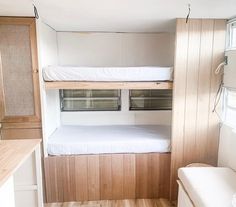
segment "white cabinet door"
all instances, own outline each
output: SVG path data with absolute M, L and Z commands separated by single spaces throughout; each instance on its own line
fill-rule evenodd
M 0 206 L 7 207 L 15 207 L 15 203 L 14 186 L 13 177 L 10 177 L 0 188 Z

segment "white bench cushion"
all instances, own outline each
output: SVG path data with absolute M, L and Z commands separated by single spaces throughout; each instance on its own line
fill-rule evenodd
M 178 172 L 178 176 L 189 196 L 192 201 L 196 207 L 232 207 L 232 200 L 235 193 L 236 195 L 236 172 L 228 168 L 203 167 L 191 167 L 187 168 L 180 168 Z

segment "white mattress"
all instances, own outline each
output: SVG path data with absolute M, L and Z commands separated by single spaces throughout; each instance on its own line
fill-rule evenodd
M 43 76 L 45 81 L 105 81 L 161 81 L 165 81 L 172 80 L 172 76 L 173 68 L 169 67 L 72 67 L 52 66 L 48 66 L 43 69 Z
M 47 150 L 48 148 L 48 154 L 53 155 L 67 155 L 90 154 L 119 153 L 138 153 L 161 152 L 170 152 L 170 131 L 171 131 L 169 126 L 150 125 L 135 126 L 127 125 L 118 126 L 63 126 L 57 129 L 51 136 L 48 141 Z
M 182 168 L 178 170 L 178 175 L 184 187 L 193 203 L 195 207 L 232 207 L 233 196 L 236 196 L 236 172 L 229 168 L 211 167 L 190 167 L 188 168 Z

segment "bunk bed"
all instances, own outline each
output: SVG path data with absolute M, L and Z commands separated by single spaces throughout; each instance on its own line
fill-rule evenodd
M 171 137 L 171 127 L 158 125 L 122 125 L 100 126 L 68 126 L 64 125 L 57 128 L 47 141 L 47 152 L 49 156 L 45 158 L 45 171 L 47 202 L 78 201 L 108 199 L 161 198 L 169 198 L 169 192 Z M 172 77 L 173 69 L 170 67 L 114 67 L 110 68 L 92 67 L 72 67 L 50 66 L 43 69 L 43 76 L 46 90 L 53 89 L 164 89 L 172 89 Z
M 96 154 L 129 153 L 146 153 L 157 152 L 161 153 L 170 152 L 170 131 L 171 131 L 169 126 L 147 125 L 139 125 L 135 126 L 131 125 L 118 125 L 116 126 L 113 125 L 109 126 L 63 126 L 58 129 L 53 133 L 48 141 L 48 155 L 67 155 Z
M 43 69 L 43 76 L 45 83 L 45 88 L 48 89 L 171 89 L 172 85 L 173 67 L 74 67 L 52 66 L 48 66 Z

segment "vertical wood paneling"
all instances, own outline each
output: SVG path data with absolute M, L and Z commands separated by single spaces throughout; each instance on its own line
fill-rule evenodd
M 135 164 L 135 154 L 124 154 L 123 158 L 124 160 L 124 179 L 123 183 L 124 187 L 124 197 L 128 199 L 134 199 L 135 197 L 136 184 L 135 175 L 136 171 Z M 157 183 L 158 186 L 158 182 L 154 182 Z
M 110 199 L 112 196 L 112 164 L 111 155 L 101 155 L 100 158 L 100 179 L 101 195 L 101 199 L 103 200 Z
M 57 167 L 56 158 L 53 157 L 51 161 L 47 163 L 49 171 L 49 175 L 50 176 L 46 178 L 46 182 L 47 180 L 50 184 L 50 188 L 48 184 L 47 186 L 51 189 L 50 195 L 49 193 L 49 197 L 48 200 L 49 198 L 52 202 L 54 200 L 59 201 L 58 195 L 58 191 L 57 176 Z M 48 173 L 45 173 L 45 177 L 48 174 Z
M 161 180 L 162 179 L 159 179 L 164 177 L 160 177 L 160 172 L 162 169 L 166 169 L 160 163 L 160 158 L 161 154 L 157 154 L 153 153 L 154 154 L 151 154 L 151 186 L 152 195 L 150 196 L 153 198 L 158 198 L 160 194 L 160 189 L 162 188 L 161 184 Z M 157 182 L 152 182 L 154 180 Z M 169 166 L 170 168 L 170 165 L 166 165 Z M 162 166 L 161 168 L 159 167 Z
M 147 198 L 149 197 L 148 192 L 148 172 L 149 174 L 148 167 L 148 154 L 136 154 L 136 197 L 139 198 Z
M 159 166 L 162 166 L 158 169 L 159 171 L 160 176 L 159 183 L 159 198 L 166 198 L 168 199 L 170 195 L 170 188 L 169 190 L 170 183 L 170 179 L 164 179 L 168 177 L 170 178 L 170 165 L 169 165 L 165 163 L 170 163 L 171 159 L 171 157 L 167 155 L 169 154 L 164 153 L 159 155 Z
M 196 135 L 195 131 L 196 125 L 197 103 L 198 95 L 198 81 L 199 75 L 198 77 L 199 59 L 200 50 L 201 34 L 201 20 L 190 20 L 189 23 L 188 51 L 187 70 L 186 85 L 185 106 L 185 120 L 184 141 L 185 139 L 184 146 L 184 161 L 185 165 L 186 165 L 194 161 L 196 156 L 195 155 Z
M 219 119 L 217 116 L 217 114 L 212 112 L 214 108 L 214 101 L 217 91 L 218 90 L 221 78 L 221 74 L 219 75 L 215 75 L 214 72 L 217 67 L 220 63 L 224 61 L 225 38 L 226 32 L 226 21 L 224 20 L 215 20 L 214 31 L 213 52 L 212 60 L 211 77 L 211 81 L 210 79 L 211 85 L 210 97 L 209 116 L 208 132 L 207 155 L 207 159 L 206 159 L 209 164 L 216 165 L 217 163 L 217 158 L 219 143 Z
M 53 174 L 50 173 L 50 167 L 51 163 L 49 159 L 45 159 L 44 161 L 44 165 L 45 179 L 45 188 L 47 193 L 46 195 L 46 199 L 48 202 L 52 202 L 54 197 L 51 195 L 53 191 L 52 189 L 52 185 L 50 181 L 51 179 L 51 177 L 49 177 Z
M 76 200 L 75 193 L 75 158 L 73 157 L 70 158 L 65 156 L 65 157 L 62 158 L 63 164 L 63 179 L 62 177 L 63 183 L 63 187 L 64 191 L 63 196 L 63 200 L 66 201 Z
M 183 165 L 184 137 L 185 107 L 186 79 L 187 75 L 188 45 L 188 37 L 189 39 L 188 31 L 189 25 L 183 20 L 177 19 L 176 40 L 175 63 L 174 71 L 175 69 L 174 76 L 173 99 L 172 123 L 172 149 L 171 164 L 172 168 L 171 173 L 171 189 L 177 189 L 177 184 L 176 180 L 177 176 L 177 169 Z M 177 190 L 173 190 L 171 193 L 171 197 L 176 198 L 177 196 Z
M 211 70 L 206 70 L 206 68 L 211 68 L 212 62 L 212 57 L 214 28 L 214 20 L 206 20 L 202 22 L 202 28 L 200 51 L 199 76 L 200 77 L 198 81 L 198 99 L 197 112 L 196 135 L 196 158 L 197 156 L 199 162 L 204 162 L 206 156 L 207 150 L 205 146 L 207 145 L 207 141 L 206 136 L 207 138 L 208 119 L 209 109 L 207 106 L 209 106 L 210 94 L 210 88 Z
M 75 174 L 76 192 L 76 201 L 88 200 L 88 161 L 87 156 L 75 156 Z
M 170 153 L 151 153 L 147 154 L 117 154 L 95 155 L 63 156 L 49 157 L 45 158 L 45 174 L 46 188 L 47 202 L 86 201 L 90 200 L 111 199 L 160 198 L 160 196 L 166 196 L 169 192 L 170 164 Z
M 67 202 L 68 200 L 69 202 L 70 188 L 70 176 L 69 161 L 68 157 L 62 157 L 62 166 L 63 164 L 62 171 L 62 179 L 64 192 L 63 195 L 63 200 Z
M 65 192 L 63 184 L 64 175 L 63 172 L 63 156 L 61 160 L 59 157 L 54 157 L 54 158 L 56 162 L 55 165 L 56 163 L 56 173 L 55 171 L 56 175 L 56 184 L 55 186 L 58 198 L 57 197 L 58 202 L 63 202 L 64 200 L 64 194 Z
M 91 200 L 100 200 L 100 183 L 99 166 L 99 156 L 97 155 L 91 155 L 89 156 L 88 157 L 88 199 Z
M 214 104 L 214 98 L 220 82 L 220 76 L 215 75 L 214 71 L 223 60 L 224 55 L 224 51 L 226 24 L 226 20 L 215 20 L 191 19 L 187 25 L 184 18 L 177 20 L 176 41 L 175 71 L 174 82 L 174 89 L 172 133 L 172 145 L 171 168 L 171 198 L 176 200 L 177 194 L 177 185 L 176 181 L 178 168 L 194 162 L 202 162 L 216 165 L 218 147 L 219 129 L 219 121 L 215 113 L 212 112 Z
M 113 154 L 112 156 L 111 154 L 112 160 L 112 193 L 112 197 L 115 199 L 122 199 L 123 197 L 123 180 L 124 176 L 123 163 L 123 154 Z

